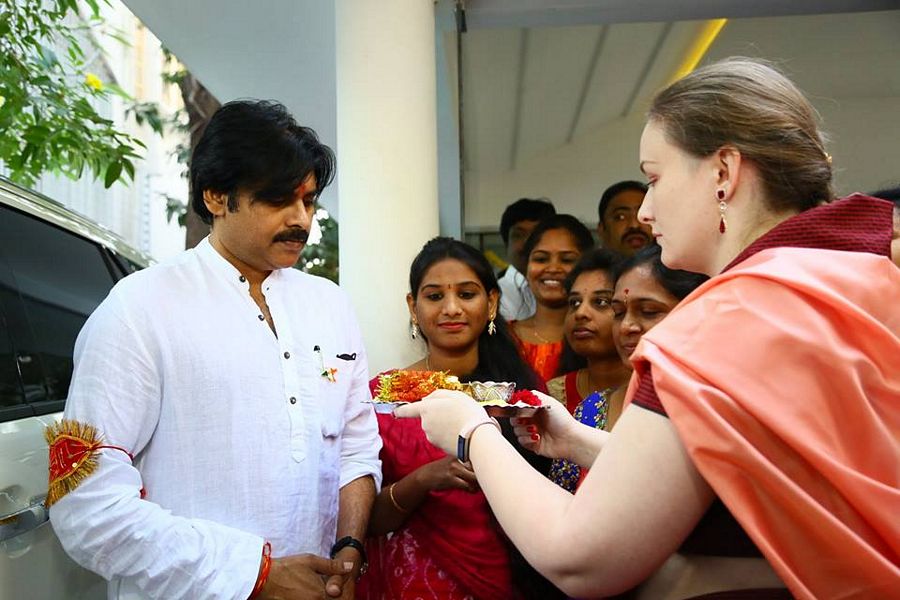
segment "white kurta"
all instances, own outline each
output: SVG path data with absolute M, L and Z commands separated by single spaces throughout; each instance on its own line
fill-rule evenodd
M 500 313 L 506 320 L 523 320 L 532 316 L 536 309 L 536 302 L 524 275 L 517 270 L 513 265 L 509 265 L 504 274 L 498 281 L 501 292 Z
M 346 295 L 332 282 L 291 269 L 276 270 L 262 284 L 278 335 L 265 322 L 238 271 L 204 240 L 197 248 L 121 280 L 87 321 L 75 345 L 75 369 L 64 417 L 95 424 L 108 444 L 123 446 L 135 455 L 134 466 L 122 451 L 102 450 L 98 470 L 51 508 L 51 522 L 64 547 L 77 562 L 110 580 L 110 598 L 247 598 L 257 578 L 263 541 L 270 540 L 275 557 L 307 552 L 326 556 L 335 539 L 339 487 L 368 474 L 380 485 L 379 438 L 372 406 L 361 402 L 369 397 L 367 360 L 356 321 Z M 335 383 L 322 376 L 323 367 L 337 369 Z M 138 497 L 143 485 L 147 499 Z

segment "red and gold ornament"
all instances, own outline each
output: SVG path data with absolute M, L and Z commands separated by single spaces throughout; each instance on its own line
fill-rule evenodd
M 133 455 L 122 447 L 103 444 L 100 434 L 94 426 L 79 421 L 62 419 L 60 422 L 49 425 L 45 430 L 45 438 L 49 445 L 49 477 L 48 492 L 45 504 L 48 508 L 68 493 L 76 488 L 97 469 L 97 457 L 101 449 L 115 449 L 123 452 L 133 460 Z

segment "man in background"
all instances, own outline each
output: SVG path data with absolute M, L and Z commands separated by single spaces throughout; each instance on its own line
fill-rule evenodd
M 500 313 L 508 320 L 520 320 L 530 317 L 535 311 L 535 301 L 525 277 L 528 259 L 523 253 L 524 245 L 535 226 L 543 219 L 556 214 L 555 208 L 551 202 L 545 199 L 536 199 L 522 198 L 506 207 L 501 218 L 500 233 L 506 248 L 506 259 L 509 265 L 498 280 L 501 292 Z
M 640 223 L 637 216 L 647 190 L 647 185 L 636 181 L 621 181 L 611 186 L 604 191 L 598 206 L 599 220 L 597 231 L 603 247 L 614 251 L 624 256 L 630 256 L 642 248 L 654 242 L 650 225 Z

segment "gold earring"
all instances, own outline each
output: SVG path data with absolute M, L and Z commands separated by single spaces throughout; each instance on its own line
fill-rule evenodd
M 411 321 L 410 328 L 410 334 L 412 339 L 414 340 L 418 337 L 419 331 L 419 329 L 416 322 L 415 321 Z
M 487 330 L 489 335 L 493 335 L 496 333 L 495 316 L 491 315 Z

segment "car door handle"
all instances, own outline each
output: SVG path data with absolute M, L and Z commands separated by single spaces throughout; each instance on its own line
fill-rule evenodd
M 49 520 L 49 512 L 44 505 L 44 498 L 42 497 L 39 502 L 33 504 L 26 508 L 0 517 L 0 541 L 4 541 L 12 538 L 34 529 Z

